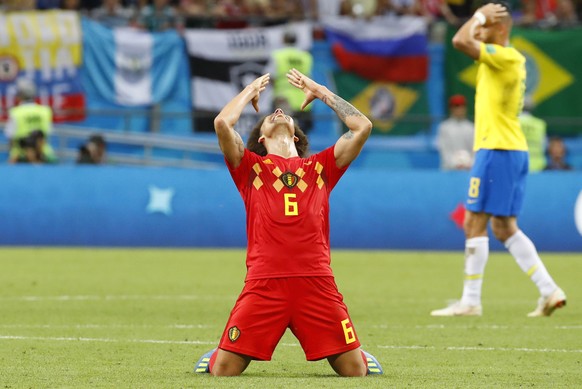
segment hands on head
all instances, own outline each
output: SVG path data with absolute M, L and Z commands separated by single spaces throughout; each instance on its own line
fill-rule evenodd
M 289 83 L 304 92 L 306 96 L 301 108 L 302 110 L 310 103 L 318 97 L 315 94 L 318 84 L 308 77 L 295 69 L 291 69 L 287 74 L 287 78 Z M 260 93 L 265 90 L 270 81 L 270 74 L 267 73 L 253 80 L 248 86 L 253 92 L 253 96 L 251 102 L 256 112 L 259 112 L 259 101 Z
M 485 16 L 486 20 L 484 25 L 487 26 L 495 24 L 499 22 L 505 18 L 509 16 L 509 12 L 507 8 L 501 4 L 493 3 L 489 3 L 477 9 L 479 13 L 480 12 Z

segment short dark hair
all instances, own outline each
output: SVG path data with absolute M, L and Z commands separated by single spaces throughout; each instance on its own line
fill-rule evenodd
M 41 130 L 33 130 L 28 136 L 19 140 L 19 147 L 24 148 L 22 149 L 29 148 L 36 148 L 38 143 L 38 140 L 45 139 L 45 135 L 43 131 Z
M 88 142 L 90 143 L 94 143 L 98 145 L 99 146 L 106 146 L 106 142 L 104 137 L 100 134 L 93 134 L 89 137 Z
M 260 143 L 259 140 L 261 134 L 260 130 L 264 121 L 267 116 L 266 116 L 259 120 L 255 126 L 251 131 L 246 146 L 248 150 L 253 152 L 261 156 L 266 156 L 268 153 L 263 143 Z M 307 137 L 301 128 L 294 121 L 295 135 L 298 139 L 298 140 L 295 144 L 299 157 L 303 158 L 307 156 L 309 146 L 309 142 Z

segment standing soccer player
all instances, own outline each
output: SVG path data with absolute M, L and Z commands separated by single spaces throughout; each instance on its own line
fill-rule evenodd
M 475 162 L 471 172 L 468 194 L 465 205 L 466 210 L 464 228 L 466 237 L 465 250 L 464 286 L 461 300 L 446 308 L 432 311 L 432 316 L 478 316 L 482 315 L 481 294 L 484 271 L 489 252 L 489 241 L 487 229 L 490 220 L 494 236 L 505 245 L 520 267 L 537 286 L 541 294 L 536 309 L 527 316 L 534 317 L 551 315 L 554 310 L 566 305 L 566 295 L 556 284 L 546 269 L 530 239 L 518 228 L 517 219 L 523 201 L 526 176 L 528 172 L 528 155 L 526 139 L 520 127 L 518 116 L 523 106 L 526 79 L 525 58 L 515 49 L 508 46 L 512 22 L 507 6 L 491 3 L 482 7 L 459 30 L 453 38 L 453 46 L 478 62 L 475 110 Z
M 352 161 L 357 157 L 370 134 L 372 125 L 368 118 L 344 100 L 293 68 L 287 75 L 289 83 L 305 93 L 302 109 L 317 98 L 333 109 L 349 130 L 333 146 L 306 158 L 307 138 L 291 117 L 279 109 L 259 121 L 250 135 L 245 149 L 241 136 L 233 129 L 245 106 L 250 102 L 258 113 L 259 95 L 270 82 L 269 73 L 257 78 L 223 108 L 214 122 L 218 140 L 232 178 L 243 199 L 247 215 L 247 273 L 244 287 L 231 313 L 217 349 L 204 354 L 195 366 L 194 372 L 223 376 L 239 376 L 253 360 L 270 360 L 274 349 L 288 327 L 297 337 L 309 362 L 325 358 L 340 376 L 364 376 L 368 374 L 382 374 L 382 369 L 374 357 L 362 350 L 342 295 L 338 291 L 330 265 L 329 218 L 329 195 Z

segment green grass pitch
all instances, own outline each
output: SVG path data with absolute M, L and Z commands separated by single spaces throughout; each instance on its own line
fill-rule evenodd
M 385 375 L 350 379 L 337 377 L 325 361 L 307 362 L 295 338 L 287 332 L 270 362 L 253 362 L 242 377 L 218 378 L 194 374 L 191 369 L 199 356 L 216 345 L 230 310 L 242 286 L 245 269 L 243 250 L 63 249 L 17 249 L 1 248 L 0 253 L 0 388 L 343 388 L 397 388 L 404 387 L 433 388 L 582 387 L 582 283 L 582 254 L 543 253 L 542 257 L 551 273 L 568 295 L 568 305 L 549 318 L 528 318 L 524 315 L 535 307 L 538 291 L 506 252 L 493 253 L 486 271 L 484 289 L 484 316 L 479 318 L 431 318 L 429 311 L 444 306 L 448 299 L 461 296 L 463 253 L 452 252 L 334 251 L 332 263 L 340 291 L 344 296 L 363 347 L 377 357 L 384 367 Z

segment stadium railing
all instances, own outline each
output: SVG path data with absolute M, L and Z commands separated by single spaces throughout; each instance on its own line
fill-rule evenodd
M 55 127 L 52 142 L 60 162 L 64 163 L 76 161 L 79 147 L 86 141 L 90 134 L 101 134 L 107 142 L 107 163 L 112 164 L 164 167 L 197 168 L 215 168 L 223 164 L 222 154 L 215 139 L 188 138 L 151 133 L 137 133 L 113 131 L 107 131 L 97 128 L 91 128 L 59 125 Z

